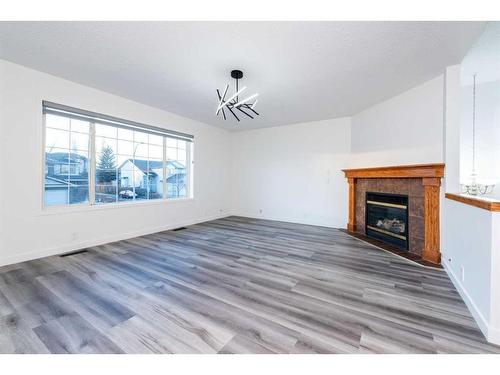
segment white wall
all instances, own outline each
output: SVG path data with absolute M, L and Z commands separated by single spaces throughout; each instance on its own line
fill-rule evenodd
M 459 163 L 460 147 L 460 130 L 458 126 L 460 109 L 460 65 L 455 65 L 447 68 L 445 75 L 445 113 L 444 148 L 446 168 L 444 187 L 445 192 L 458 193 L 460 188 L 460 167 Z
M 184 225 L 226 215 L 229 210 L 230 180 L 228 162 L 230 158 L 230 134 L 224 130 L 181 117 L 100 91 L 0 60 L 1 137 L 0 142 L 0 186 L 2 186 L 0 219 L 3 223 L 0 246 L 0 265 L 38 257 Z M 42 99 L 192 134 L 195 136 L 194 199 L 189 201 L 136 204 L 118 208 L 110 206 L 63 210 L 56 214 L 49 214 L 41 210 L 42 196 Z
M 490 341 L 500 345 L 500 213 L 493 213 L 489 211 L 447 199 L 444 203 L 443 211 L 442 230 L 443 241 L 442 248 L 442 263 L 485 336 Z
M 457 193 L 459 189 L 459 181 L 465 179 L 471 173 L 471 73 L 478 73 L 478 121 L 477 144 L 478 148 L 477 171 L 484 176 L 494 170 L 496 157 L 500 156 L 500 142 L 498 120 L 500 105 L 498 92 L 490 90 L 499 76 L 500 58 L 500 26 L 490 23 L 476 44 L 471 48 L 460 67 L 460 75 L 456 67 L 449 67 L 446 72 L 445 150 L 446 176 L 446 192 Z M 442 263 L 481 329 L 489 341 L 500 345 L 500 214 L 465 204 L 446 199 L 443 201 L 441 239 Z
M 246 131 L 235 133 L 233 137 L 233 197 L 232 201 L 233 213 L 239 215 L 335 227 L 345 227 L 347 222 L 347 206 L 348 202 L 347 183 L 340 169 L 348 167 L 350 148 L 350 118 L 337 119 Z
M 472 171 L 472 106 L 473 94 L 472 77 L 476 73 L 476 171 L 479 182 L 500 181 L 500 49 L 500 22 L 490 22 L 480 37 L 466 55 L 461 65 L 460 142 L 460 168 L 461 180 L 465 182 L 470 179 L 470 175 Z M 497 188 L 495 196 L 500 197 L 500 189 Z
M 232 205 L 233 213 L 240 215 L 338 227 L 345 227 L 347 219 L 347 183 L 340 168 L 443 162 L 445 149 L 444 122 L 445 79 L 443 74 L 417 87 L 411 89 L 355 115 L 351 119 L 346 118 L 238 132 L 233 135 L 233 186 Z
M 444 90 L 444 75 L 435 78 L 390 99 L 365 110 L 352 117 L 352 152 L 351 167 L 363 167 L 406 164 L 433 163 L 443 161 L 443 112 Z

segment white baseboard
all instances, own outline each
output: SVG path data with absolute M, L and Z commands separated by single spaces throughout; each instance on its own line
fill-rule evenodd
M 444 268 L 458 292 L 464 301 L 469 310 L 488 342 L 500 345 L 500 330 L 491 327 L 463 285 L 459 280 L 451 268 L 444 261 L 442 264 Z
M 98 239 L 95 239 L 68 244 L 51 248 L 27 252 L 21 254 L 0 259 L 0 266 L 3 266 L 50 256 L 57 255 L 86 248 L 141 236 L 191 225 L 222 218 L 229 216 L 227 213 L 222 215 L 216 215 L 199 219 L 195 219 L 181 222 L 172 223 L 167 225 L 130 232 Z
M 241 212 L 233 211 L 231 216 L 238 216 L 252 218 L 257 219 L 286 222 L 290 223 L 310 225 L 325 227 L 332 228 L 339 228 L 344 227 L 347 220 L 341 222 L 336 224 L 332 222 L 327 222 L 315 220 L 301 219 L 287 217 L 281 216 L 263 215 L 263 214 L 258 215 L 250 213 Z

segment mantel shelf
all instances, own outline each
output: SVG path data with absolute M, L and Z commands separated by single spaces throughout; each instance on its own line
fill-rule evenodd
M 437 163 L 433 164 L 426 164 L 404 165 L 381 167 L 350 169 L 343 169 L 346 178 L 439 178 L 444 177 L 444 172 L 445 164 L 441 163 Z

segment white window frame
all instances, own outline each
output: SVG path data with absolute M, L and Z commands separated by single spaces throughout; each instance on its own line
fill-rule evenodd
M 96 168 L 96 147 L 95 149 L 96 137 L 95 126 L 98 121 L 89 121 L 89 142 L 88 159 L 89 163 L 88 174 L 88 191 L 89 197 L 88 202 L 69 204 L 52 205 L 46 206 L 45 201 L 46 151 L 47 113 L 43 113 L 42 150 L 42 162 L 41 205 L 42 211 L 71 211 L 83 209 L 100 209 L 141 205 L 160 204 L 194 200 L 192 185 L 193 177 L 193 167 L 192 156 L 194 139 L 186 143 L 186 197 L 168 198 L 167 183 L 168 174 L 167 165 L 167 148 L 166 146 L 168 135 L 163 135 L 163 187 L 162 198 L 152 199 L 124 201 L 120 201 L 105 203 L 95 203 L 95 196 Z M 111 124 L 104 124 L 110 126 L 114 126 Z M 134 131 L 141 131 L 139 128 Z

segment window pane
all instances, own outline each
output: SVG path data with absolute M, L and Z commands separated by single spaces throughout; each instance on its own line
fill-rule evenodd
M 73 152 L 62 149 L 47 149 L 45 155 L 45 205 L 77 204 L 88 202 L 88 173 L 89 163 L 87 151 Z
M 71 129 L 72 132 L 78 132 L 82 133 L 89 134 L 89 129 L 90 125 L 89 122 L 80 120 L 71 119 L 70 121 Z
M 172 138 L 167 137 L 167 147 L 172 147 L 177 148 L 177 140 Z
M 47 128 L 46 131 L 46 141 L 45 139 L 46 148 L 58 148 L 69 149 L 69 145 L 70 133 L 67 131 L 57 129 Z
M 45 200 L 44 202 L 45 206 L 63 205 L 68 204 L 68 188 L 59 184 L 59 182 L 54 180 L 50 178 L 45 178 Z
M 113 155 L 116 154 L 117 146 L 117 140 L 115 139 L 100 137 L 96 137 L 95 140 L 95 149 L 97 153 L 102 153 L 104 149 L 111 148 Z
M 89 135 L 87 134 L 79 133 L 75 132 L 71 132 L 70 136 L 70 140 L 71 150 L 83 150 L 85 151 L 89 149 Z
M 120 155 L 132 155 L 133 153 L 134 148 L 133 146 L 133 142 L 124 140 L 118 140 L 118 142 L 117 153 Z
M 134 131 L 134 141 L 140 143 L 148 143 L 148 134 L 143 132 Z
M 148 184 L 149 182 L 148 191 L 149 192 L 148 199 L 159 199 L 163 197 L 163 161 L 160 159 L 149 159 L 149 177 Z
M 162 160 L 163 158 L 163 146 L 149 145 L 149 158 L 152 159 L 158 159 Z
M 69 119 L 64 117 L 47 114 L 46 117 L 46 128 L 52 128 L 69 131 L 69 127 L 70 121 Z
M 95 124 L 95 130 L 96 136 L 99 136 L 111 138 L 116 138 L 117 136 L 117 128 L 115 127 L 99 124 Z
M 152 144 L 156 145 L 163 146 L 163 136 L 154 135 L 150 134 L 149 137 L 149 143 Z
M 168 171 L 167 180 L 167 198 L 182 198 L 187 197 L 187 184 L 186 149 L 181 149 L 169 147 L 167 150 L 167 173 Z M 183 141 L 175 141 L 179 143 Z
M 69 203 L 72 204 L 81 204 L 88 203 L 89 201 L 89 191 L 88 184 L 84 185 L 71 185 L 69 189 Z
M 134 132 L 131 130 L 124 129 L 120 128 L 118 128 L 118 139 L 124 140 L 133 141 L 133 136 Z
M 105 184 L 101 185 L 100 184 L 96 184 L 95 189 L 95 200 L 96 204 L 98 204 L 113 203 L 117 201 L 117 189 L 116 185 L 109 184 Z
M 65 183 L 69 172 L 69 153 L 67 149 L 49 148 L 46 149 L 45 164 L 46 174 L 52 177 L 63 178 L 65 179 Z
M 177 148 L 173 148 L 169 147 L 167 149 L 167 160 L 177 160 Z
M 51 152 L 49 148 L 45 154 L 45 173 L 44 190 L 45 188 L 44 197 L 44 204 L 47 206 L 68 204 L 68 191 L 69 185 L 67 181 L 67 175 L 65 176 L 56 175 L 54 171 L 57 165 L 58 172 L 60 169 L 61 158 L 65 162 L 63 157 L 67 156 L 67 152 Z M 67 160 L 65 164 L 67 165 Z
M 133 189 L 135 193 L 134 200 L 143 200 L 147 199 L 147 187 L 146 183 L 147 181 L 147 177 L 145 172 L 147 167 L 143 162 L 144 161 L 134 160 L 135 166 L 136 167 L 133 172 L 134 179 L 133 180 Z
M 136 159 L 146 159 L 147 161 L 148 155 L 148 144 L 146 143 L 134 143 L 134 154 Z
M 89 164 L 88 151 L 77 151 L 79 152 L 72 151 L 69 155 L 69 169 L 68 173 L 69 191 L 69 204 L 78 204 L 87 203 L 89 200 Z
M 103 128 L 111 128 L 103 125 L 100 133 L 110 135 L 114 132 L 115 138 L 113 139 L 105 137 L 96 137 L 95 146 L 96 144 L 96 160 L 95 183 L 95 200 L 97 204 L 113 203 L 117 201 L 118 197 L 118 169 L 116 153 L 117 147 L 117 141 L 116 139 L 117 129 L 115 128 L 111 130 Z
M 117 199 L 117 169 L 113 168 L 96 168 L 96 178 L 95 176 L 96 184 L 96 203 L 104 203 L 115 202 Z

